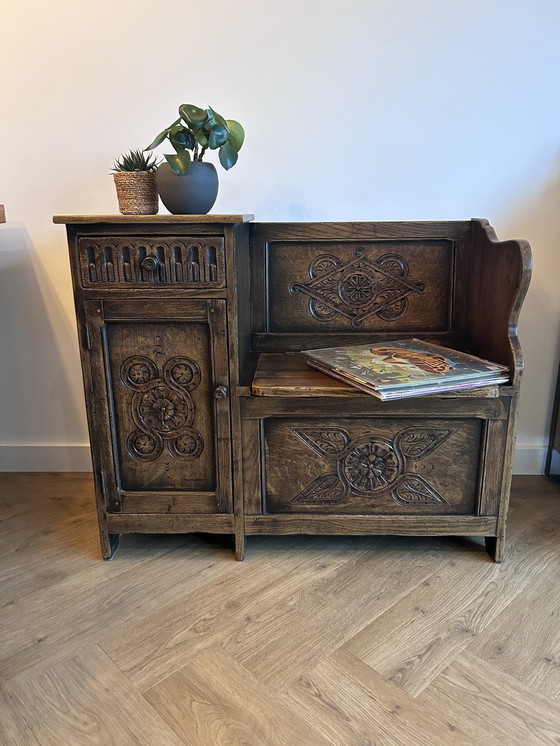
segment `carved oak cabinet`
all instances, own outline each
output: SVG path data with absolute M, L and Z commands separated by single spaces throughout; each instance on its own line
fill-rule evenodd
M 500 241 L 484 220 L 422 223 L 254 223 L 249 215 L 208 216 L 57 216 L 55 222 L 67 225 L 95 479 L 103 557 L 111 558 L 123 532 L 209 532 L 235 535 L 236 556 L 243 559 L 247 534 L 374 534 L 483 536 L 495 561 L 503 559 L 515 424 L 522 364 L 516 323 L 530 277 L 530 250 L 526 241 Z M 510 385 L 384 402 L 308 367 L 299 353 L 303 349 L 404 338 L 411 335 L 509 365 Z

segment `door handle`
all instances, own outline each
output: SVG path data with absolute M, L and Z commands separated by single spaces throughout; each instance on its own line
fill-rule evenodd
M 220 385 L 215 388 L 213 392 L 213 395 L 216 400 L 222 399 L 226 398 L 228 394 L 228 390 L 226 386 L 222 385 Z

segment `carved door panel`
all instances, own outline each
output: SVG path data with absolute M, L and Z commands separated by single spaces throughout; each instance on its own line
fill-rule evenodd
M 264 422 L 265 470 L 265 513 L 399 514 L 474 514 L 483 428 L 480 419 L 361 418 L 357 419 L 340 418 L 324 420 L 270 418 Z
M 231 479 L 230 430 L 225 300 L 154 301 L 132 300 L 128 301 L 86 301 L 86 322 L 90 340 L 93 381 L 96 389 L 92 406 L 94 449 L 100 450 L 99 461 L 105 460 L 103 475 L 110 510 L 131 513 L 203 513 L 230 512 L 232 508 L 230 483 Z

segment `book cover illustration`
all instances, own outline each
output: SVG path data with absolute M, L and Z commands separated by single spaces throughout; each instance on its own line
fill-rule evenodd
M 383 343 L 309 350 L 303 352 L 309 362 L 325 372 L 338 373 L 351 383 L 356 382 L 381 391 L 389 391 L 401 388 L 438 389 L 480 379 L 491 382 L 502 382 L 507 379 L 507 367 L 460 352 L 415 339 L 407 339 Z

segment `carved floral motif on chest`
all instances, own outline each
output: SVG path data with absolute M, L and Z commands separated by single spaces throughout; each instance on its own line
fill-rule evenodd
M 144 287 L 148 285 L 169 285 L 187 287 L 225 287 L 225 275 L 223 237 L 203 237 L 190 239 L 167 237 L 150 238 L 118 237 L 80 238 L 78 243 L 82 286 L 87 288 L 103 285 L 133 287 Z
M 290 292 L 309 295 L 309 313 L 319 321 L 329 321 L 339 314 L 349 319 L 354 328 L 360 327 L 364 319 L 373 314 L 386 321 L 396 321 L 407 312 L 410 294 L 420 294 L 426 292 L 427 286 L 426 282 L 413 282 L 408 279 L 409 268 L 405 258 L 398 254 L 386 254 L 374 260 L 367 259 L 364 248 L 357 247 L 348 261 L 342 261 L 334 254 L 322 254 L 313 259 L 309 266 L 309 282 L 295 282 L 290 285 Z
M 447 500 L 423 477 L 409 470 L 410 462 L 421 460 L 441 445 L 453 433 L 451 429 L 418 427 L 408 427 L 398 432 L 393 439 L 377 436 L 353 438 L 344 428 L 289 428 L 293 434 L 312 451 L 333 465 L 333 471 L 319 476 L 293 499 L 292 503 L 312 505 L 337 504 L 352 496 L 358 499 L 388 493 L 396 504 L 402 506 L 426 505 L 432 503 L 448 504 Z
M 135 428 L 127 437 L 127 449 L 130 456 L 140 461 L 153 461 L 160 457 L 165 447 L 172 457 L 179 460 L 191 461 L 199 457 L 204 449 L 204 441 L 201 434 L 192 427 L 195 415 L 195 406 L 190 393 L 200 385 L 201 375 L 200 367 L 194 360 L 183 356 L 173 357 L 163 364 L 161 374 L 156 362 L 145 356 L 140 355 L 127 358 L 121 365 L 120 378 L 124 386 L 134 393 L 130 402 Z

